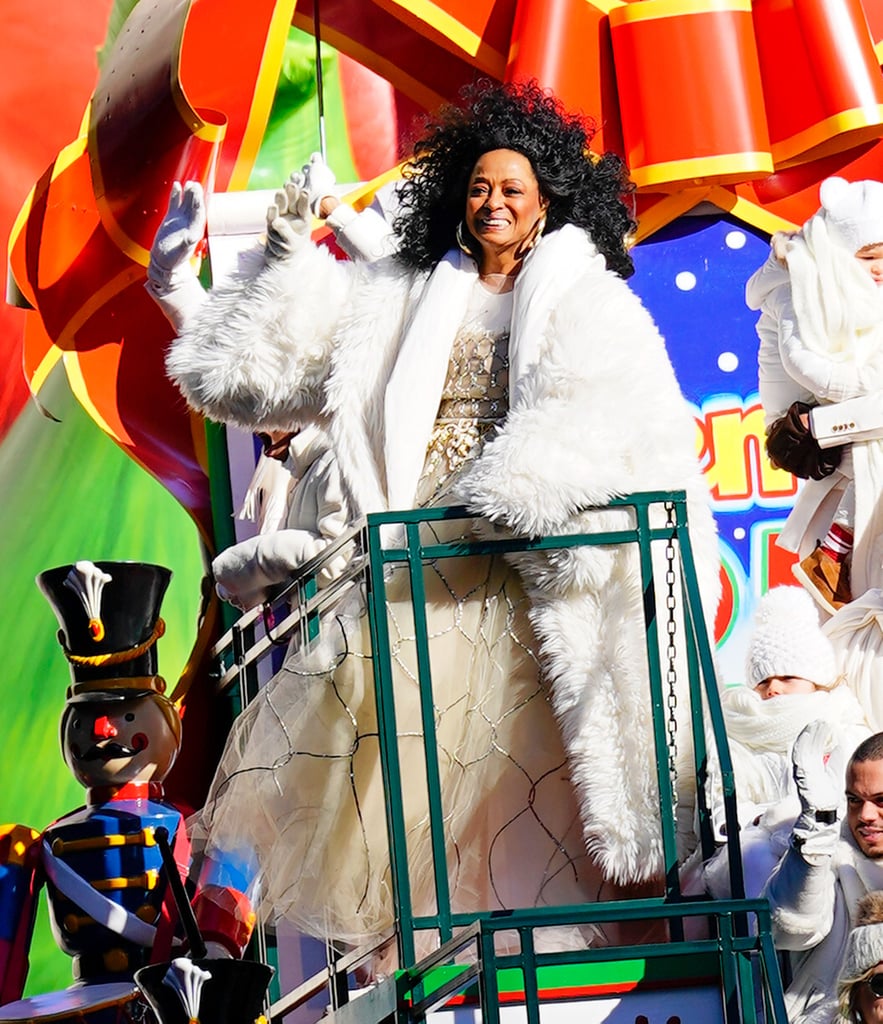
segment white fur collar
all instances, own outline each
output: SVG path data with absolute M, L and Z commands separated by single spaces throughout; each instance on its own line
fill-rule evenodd
M 450 250 L 432 272 L 403 339 L 386 390 L 384 402 L 385 432 L 384 453 L 389 509 L 413 508 L 415 492 L 441 395 L 453 341 L 465 313 L 469 296 L 478 274 L 475 261 L 458 250 Z M 603 273 L 607 264 L 583 229 L 567 225 L 543 238 L 526 258 L 515 283 L 512 325 L 509 342 L 509 373 L 510 401 L 515 399 L 520 383 L 531 365 L 536 364 L 548 323 L 561 295 L 589 268 Z

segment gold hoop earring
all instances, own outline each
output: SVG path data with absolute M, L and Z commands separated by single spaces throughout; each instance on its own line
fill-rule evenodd
M 474 258 L 474 254 L 467 244 L 464 239 L 464 229 L 465 225 L 462 219 L 457 225 L 455 232 L 455 236 L 458 247 L 466 254 Z
M 523 259 L 531 251 L 532 251 L 542 236 L 546 225 L 546 214 L 542 213 L 538 219 L 534 228 L 533 233 L 529 241 L 523 243 L 516 254 L 517 259 Z

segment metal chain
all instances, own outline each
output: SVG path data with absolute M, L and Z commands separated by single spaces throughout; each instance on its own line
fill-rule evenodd
M 676 575 L 675 570 L 675 505 L 671 502 L 665 502 L 667 517 L 666 525 L 670 532 L 665 548 L 666 568 L 665 580 L 667 589 L 666 596 L 667 617 L 666 622 L 667 643 L 666 656 L 668 665 L 666 678 L 668 685 L 667 701 L 668 715 L 667 725 L 668 741 L 669 769 L 675 803 L 677 799 L 677 705 L 676 632 L 677 628 L 675 614 L 676 603 L 675 594 Z

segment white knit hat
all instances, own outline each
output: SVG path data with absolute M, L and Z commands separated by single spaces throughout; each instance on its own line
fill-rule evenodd
M 823 181 L 820 187 L 820 203 L 831 240 L 844 247 L 853 254 L 868 245 L 883 244 L 883 183 L 873 180 L 864 180 L 851 183 L 840 177 L 831 177 Z
M 883 891 L 872 891 L 860 900 L 857 907 L 857 923 L 849 935 L 840 976 L 844 979 L 856 979 L 883 961 Z
M 792 676 L 805 678 L 818 685 L 829 686 L 834 682 L 837 674 L 834 650 L 830 641 L 820 628 L 818 612 L 812 598 L 803 587 L 781 586 L 772 589 L 760 600 L 756 616 L 756 627 L 749 644 L 746 667 L 747 685 L 754 687 L 764 680 L 774 676 Z

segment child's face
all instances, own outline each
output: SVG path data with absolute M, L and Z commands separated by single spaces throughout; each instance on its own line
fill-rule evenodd
M 855 253 L 855 257 L 867 270 L 878 287 L 883 283 L 883 242 L 866 246 Z
M 793 676 L 774 676 L 762 681 L 755 686 L 755 690 L 760 694 L 761 698 L 765 700 L 776 696 L 813 693 L 816 689 L 816 685 L 806 678 Z

